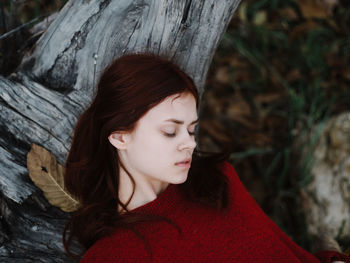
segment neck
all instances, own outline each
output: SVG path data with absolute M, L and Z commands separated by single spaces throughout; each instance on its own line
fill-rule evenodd
M 127 206 L 127 210 L 132 210 L 138 207 L 146 204 L 152 201 L 166 189 L 169 183 L 164 182 L 158 183 L 160 182 L 153 182 L 146 180 L 144 176 L 137 176 L 134 172 L 135 176 L 133 176 L 135 183 L 135 191 L 130 202 Z M 133 192 L 133 187 L 132 182 L 128 175 L 127 175 L 125 171 L 120 171 L 119 196 L 120 201 L 125 205 L 130 198 Z M 125 212 L 118 203 L 118 211 L 121 213 Z

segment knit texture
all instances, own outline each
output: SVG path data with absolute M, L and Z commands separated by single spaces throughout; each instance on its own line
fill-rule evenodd
M 144 262 L 163 262 L 251 262 L 278 263 L 282 262 L 289 263 L 295 262 L 324 263 L 342 259 L 350 263 L 350 258 L 336 252 L 324 251 L 314 256 L 300 247 L 287 236 L 261 209 L 242 184 L 231 163 L 225 162 L 222 167 L 229 180 L 230 202 L 229 209 L 223 212 L 219 212 L 214 209 L 188 201 L 183 197 L 176 184 L 170 184 L 155 200 L 130 211 L 134 213 L 150 213 L 165 216 L 175 222 L 182 230 L 182 234 L 178 233 L 177 229 L 165 222 L 145 222 L 137 224 L 137 229 L 143 234 L 150 245 L 153 253 L 153 260 L 150 259 L 143 242 L 131 230 L 118 230 L 114 234 L 99 240 L 86 252 L 80 263 Z

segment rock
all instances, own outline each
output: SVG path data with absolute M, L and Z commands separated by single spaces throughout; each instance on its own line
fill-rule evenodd
M 350 238 L 350 113 L 346 112 L 330 119 L 325 125 L 318 142 L 313 152 L 313 156 L 314 160 L 311 167 L 311 174 L 313 177 L 313 181 L 301 191 L 302 202 L 306 217 L 309 233 L 313 235 L 318 236 L 323 233 L 333 238 L 339 238 L 346 239 Z

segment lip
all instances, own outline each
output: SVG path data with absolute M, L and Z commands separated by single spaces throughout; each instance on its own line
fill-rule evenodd
M 174 164 L 185 163 L 189 162 L 190 163 L 191 162 L 191 158 L 189 157 L 187 158 L 182 160 L 182 161 L 176 163 Z
M 175 163 L 175 165 L 186 168 L 189 168 L 191 165 L 191 158 L 188 158 L 180 162 Z

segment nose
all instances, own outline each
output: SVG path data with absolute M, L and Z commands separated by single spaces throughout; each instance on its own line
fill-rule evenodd
M 179 148 L 180 150 L 187 149 L 193 150 L 196 146 L 197 144 L 195 140 L 195 136 L 191 136 L 189 133 L 184 140 L 180 145 Z

